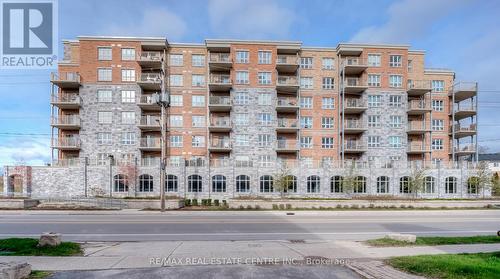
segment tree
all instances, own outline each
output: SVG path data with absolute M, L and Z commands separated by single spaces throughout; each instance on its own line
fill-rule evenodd
M 495 172 L 492 176 L 491 180 L 492 190 L 492 194 L 496 196 L 500 195 L 500 178 L 499 174 Z
M 486 161 L 482 161 L 480 162 L 479 162 L 475 169 L 475 176 L 469 178 L 468 181 L 468 186 L 471 186 L 476 188 L 477 193 L 482 192 L 483 198 L 485 197 L 485 192 L 492 189 L 493 182 L 492 180 L 493 178 L 489 169 L 488 164 Z
M 420 168 L 416 166 L 412 168 L 408 183 L 409 191 L 410 193 L 414 193 L 416 199 L 418 197 L 418 193 L 422 191 L 424 187 L 427 168 Z
M 282 162 L 284 163 L 280 164 L 280 168 L 278 172 L 275 176 L 274 189 L 279 192 L 280 192 L 281 198 L 283 199 L 285 194 L 289 188 L 293 187 L 293 178 L 288 167 L 286 163 Z
M 121 165 L 119 168 L 119 173 L 125 175 L 125 182 L 129 187 L 133 187 L 134 191 L 134 196 L 136 195 L 137 191 L 137 185 L 138 169 L 136 165 L 132 163 L 128 163 Z
M 359 181 L 355 163 L 356 162 L 352 161 L 351 160 L 348 172 L 344 175 L 342 182 L 342 189 L 345 193 L 352 194 L 355 188 L 359 187 Z

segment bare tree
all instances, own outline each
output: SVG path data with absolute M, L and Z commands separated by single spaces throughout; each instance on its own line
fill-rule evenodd
M 357 171 L 356 166 L 354 161 L 351 161 L 350 164 L 348 171 L 344 176 L 342 180 L 342 190 L 346 193 L 351 195 L 354 191 L 354 189 L 360 186 L 359 183 Z
M 285 194 L 288 190 L 293 185 L 293 181 L 291 173 L 286 163 L 281 163 L 278 172 L 275 176 L 275 178 L 274 189 L 279 192 L 282 199 L 284 198 Z
M 427 168 L 421 168 L 417 166 L 416 166 L 412 168 L 408 183 L 409 191 L 410 193 L 414 193 L 414 197 L 417 198 L 419 192 L 422 192 L 425 184 L 425 180 Z
M 474 187 L 477 193 L 482 193 L 483 199 L 485 196 L 485 192 L 492 189 L 493 179 L 492 175 L 489 169 L 488 164 L 486 161 L 480 161 L 477 165 L 475 169 L 475 175 L 468 178 L 467 183 L 469 188 L 470 187 Z
M 119 167 L 119 172 L 124 175 L 125 175 L 125 182 L 129 187 L 133 187 L 134 191 L 134 196 L 136 195 L 137 191 L 137 185 L 138 169 L 136 165 L 132 163 L 126 163 L 128 164 L 124 164 Z
M 492 176 L 491 179 L 492 194 L 496 196 L 500 195 L 500 178 L 499 174 L 495 172 Z

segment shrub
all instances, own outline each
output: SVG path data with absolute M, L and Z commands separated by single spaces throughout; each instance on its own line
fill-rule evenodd
M 286 209 L 292 209 L 292 205 L 290 204 L 286 204 Z
M 209 206 L 213 205 L 212 204 L 212 200 L 211 199 L 207 199 L 206 201 L 206 205 Z
M 189 199 L 185 199 L 184 201 L 184 205 L 187 206 L 191 206 L 191 200 Z
M 408 208 L 413 209 L 415 207 L 412 205 L 408 205 L 407 209 Z
M 279 207 L 280 210 L 284 210 L 285 209 L 285 205 L 284 204 L 280 204 Z
M 406 208 L 406 205 L 402 204 L 401 206 L 400 204 L 400 208 Z
M 362 205 L 361 208 L 366 208 L 366 206 L 364 205 Z
M 198 200 L 196 199 L 192 199 L 192 205 L 194 206 L 198 206 Z
M 217 206 L 217 208 L 220 204 L 218 199 L 214 199 L 214 206 Z
M 252 208 L 252 206 L 251 205 L 247 205 L 246 209 L 247 209 L 251 210 Z
M 274 210 L 278 210 L 278 205 L 276 204 L 272 204 L 272 209 Z
M 390 205 L 389 208 L 393 209 L 397 208 L 396 205 Z
M 339 209 L 343 207 L 342 206 L 341 204 L 337 204 L 336 207 L 337 208 Z
M 343 206 L 344 209 L 348 209 L 349 208 L 349 204 L 348 206 L 347 204 Z
M 246 208 L 242 205 L 240 205 L 239 208 L 240 210 L 244 210 Z
M 376 206 L 373 204 L 369 204 L 369 208 L 374 208 Z
M 255 205 L 255 209 L 258 210 L 262 209 L 261 208 L 259 205 Z
M 353 204 L 352 206 L 351 204 L 351 209 L 359 209 L 359 206 L 355 204 Z

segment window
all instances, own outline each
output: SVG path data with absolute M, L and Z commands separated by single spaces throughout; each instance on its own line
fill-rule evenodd
M 312 89 L 313 87 L 313 78 L 311 77 L 301 77 L 300 80 L 300 88 L 303 89 Z
M 474 176 L 467 178 L 467 193 L 470 194 L 478 194 L 479 178 L 479 177 Z
M 335 60 L 334 58 L 326 57 L 324 58 L 322 58 L 322 69 L 325 70 L 331 70 L 335 69 Z
M 400 193 L 411 193 L 412 191 L 412 189 L 410 187 L 411 182 L 411 178 L 407 176 L 405 176 L 400 178 Z
M 192 147 L 205 147 L 205 136 L 201 136 L 197 135 L 198 136 L 192 136 Z
M 313 103 L 312 101 L 312 97 L 300 97 L 300 108 L 304 109 L 308 109 L 312 108 Z
M 380 136 L 368 136 L 368 148 L 376 148 L 380 147 Z
M 401 128 L 402 126 L 402 116 L 397 116 L 391 115 L 390 118 L 389 126 L 392 128 Z
M 273 177 L 269 175 L 264 175 L 260 177 L 260 192 L 273 192 Z
M 296 177 L 292 175 L 287 175 L 289 176 L 284 177 L 284 192 L 289 192 L 296 193 L 297 191 L 297 179 Z
M 236 178 L 236 192 L 249 192 L 250 190 L 250 177 L 246 175 L 238 175 Z
M 301 148 L 312 148 L 312 137 L 308 136 L 304 136 L 300 138 L 300 142 Z
M 334 109 L 334 98 L 330 97 L 323 97 L 322 100 L 322 109 Z
M 271 167 L 272 165 L 271 156 L 269 155 L 259 155 L 259 161 L 260 167 Z
M 402 146 L 402 137 L 400 136 L 389 136 L 389 147 L 394 148 L 401 148 Z
M 108 165 L 110 162 L 110 155 L 112 154 L 106 153 L 98 153 L 97 156 L 97 165 L 101 166 L 106 165 Z
M 97 133 L 97 144 L 102 145 L 108 145 L 112 144 L 112 134 L 109 132 L 101 132 Z
M 136 56 L 135 49 L 133 48 L 122 48 L 121 51 L 121 59 L 123 60 L 132 61 L 136 60 Z
M 368 54 L 368 66 L 375 67 L 379 67 L 381 64 L 381 55 L 379 54 Z
M 330 178 L 330 191 L 333 193 L 342 193 L 343 191 L 343 177 L 341 176 L 334 176 Z
M 112 91 L 110 90 L 97 90 L 97 101 L 100 103 L 112 102 Z
M 188 176 L 188 192 L 202 192 L 202 177 L 198 175 L 192 175 Z
M 205 65 L 205 55 L 197 54 L 193 54 L 192 57 L 192 66 L 195 67 L 204 67 Z
M 271 135 L 269 134 L 259 134 L 258 137 L 258 143 L 259 147 L 269 147 L 271 144 Z
M 193 74 L 192 77 L 192 86 L 195 87 L 203 87 L 205 84 L 205 76 L 203 75 L 197 75 Z
M 98 77 L 98 81 L 112 81 L 112 69 L 110 68 L 98 68 L 97 73 Z
M 259 120 L 261 125 L 265 125 L 267 126 L 272 124 L 272 115 L 269 113 L 259 113 Z
M 408 65 L 407 66 L 408 72 L 412 72 L 413 70 L 413 60 L 409 59 L 408 61 Z
M 271 64 L 271 60 L 272 52 L 270 51 L 258 51 L 258 64 Z
M 259 72 L 258 75 L 258 83 L 261 85 L 267 85 L 271 84 L 271 80 L 272 74 L 269 72 Z
M 108 111 L 99 111 L 98 114 L 98 123 L 101 124 L 111 124 L 112 122 L 112 112 Z
M 424 178 L 424 187 L 423 192 L 426 193 L 434 193 L 435 191 L 435 178 L 430 176 L 428 176 Z
M 249 51 L 236 51 L 236 63 L 249 63 Z
M 389 177 L 385 176 L 381 176 L 377 178 L 377 193 L 389 193 Z
M 313 67 L 313 58 L 311 57 L 301 57 L 300 60 L 300 68 L 303 69 L 312 69 Z
M 322 137 L 322 146 L 320 146 L 324 149 L 333 149 L 334 147 L 334 138 L 332 137 Z
M 205 105 L 205 96 L 201 95 L 192 95 L 192 106 L 195 107 L 204 107 Z
M 170 136 L 170 147 L 182 147 L 183 145 L 183 136 L 181 135 L 172 135 L 174 136 Z
M 395 88 L 401 88 L 402 86 L 402 78 L 404 78 L 400 75 L 390 75 L 389 78 L 389 86 Z
M 355 193 L 366 193 L 366 177 L 362 176 L 357 176 L 355 180 L 353 191 Z
M 240 125 L 244 126 L 249 125 L 249 115 L 246 113 L 236 113 L 235 116 L 235 123 L 236 125 Z
M 122 77 L 121 75 L 122 82 L 134 82 L 135 80 L 135 70 L 131 69 L 122 69 L 121 72 Z
M 435 92 L 444 92 L 444 80 L 432 80 L 432 90 Z
M 432 139 L 431 146 L 432 150 L 443 150 L 443 139 Z
M 170 118 L 170 126 L 173 127 L 183 127 L 183 116 L 181 115 L 171 115 Z
M 128 192 L 128 178 L 126 175 L 120 174 L 118 174 L 114 176 L 114 191 L 117 192 Z
M 272 95 L 267 93 L 259 93 L 258 96 L 258 104 L 261 105 L 271 105 L 272 103 Z
M 319 193 L 320 191 L 320 178 L 321 177 L 314 175 L 307 177 L 307 192 L 310 193 Z
M 322 80 L 322 88 L 325 89 L 334 89 L 334 78 L 332 77 L 323 77 Z
M 136 136 L 135 132 L 124 132 L 122 133 L 121 144 L 126 145 L 134 145 L 136 142 Z
M 389 66 L 392 67 L 402 67 L 402 56 L 400 55 L 390 55 Z
M 144 174 L 139 176 L 139 192 L 153 192 L 153 176 L 146 174 Z
M 173 86 L 183 86 L 183 76 L 181 75 L 170 75 L 170 85 Z
M 329 129 L 330 129 L 334 127 L 334 118 L 332 117 L 322 117 L 322 128 Z
M 368 86 L 376 87 L 380 87 L 381 85 L 381 76 L 378 74 L 369 74 L 368 77 Z
M 166 185 L 166 189 L 164 189 L 168 192 L 177 192 L 178 190 L 178 177 L 175 175 L 167 175 L 166 178 L 166 182 L 165 180 Z
M 192 127 L 206 127 L 206 122 L 205 124 L 206 117 L 202 115 L 193 115 L 192 118 Z
M 302 116 L 304 117 L 300 117 L 300 122 L 301 128 L 307 129 L 311 129 L 313 125 L 313 121 L 312 117 L 308 116 Z
M 390 95 L 389 98 L 389 106 L 394 107 L 401 107 L 402 105 L 402 96 L 400 95 Z
M 241 105 L 245 105 L 249 104 L 249 94 L 246 92 L 237 92 L 235 98 L 235 104 Z
M 183 96 L 181 95 L 170 95 L 170 106 L 179 107 L 183 106 Z
M 136 99 L 135 95 L 135 91 L 133 90 L 122 90 L 121 93 L 121 102 L 124 103 L 135 103 Z
M 444 120 L 440 119 L 432 119 L 432 123 L 431 127 L 433 131 L 443 131 L 444 129 Z
M 249 75 L 248 71 L 236 71 L 236 84 L 248 84 L 249 82 Z
M 110 47 L 98 47 L 98 60 L 112 60 L 112 48 Z
M 170 54 L 170 65 L 173 66 L 183 66 L 183 54 Z
M 376 107 L 380 107 L 382 104 L 382 96 L 380 95 L 368 95 L 368 107 L 372 108 Z
M 457 191 L 457 178 L 453 177 L 447 177 L 445 180 L 445 193 L 448 194 L 455 194 Z
M 440 112 L 444 111 L 444 101 L 442 100 L 432 100 L 432 109 L 435 111 L 440 111 Z
M 249 167 L 253 166 L 253 161 L 250 160 L 249 156 L 235 156 L 235 166 L 238 167 Z
M 249 135 L 243 134 L 238 134 L 236 135 L 235 136 L 235 145 L 238 146 L 250 146 Z
M 380 119 L 381 119 L 380 115 L 369 115 L 368 118 L 368 127 L 380 127 Z
M 215 175 L 213 176 L 212 177 L 212 191 L 215 192 L 226 192 L 226 177 L 222 175 Z
M 121 113 L 121 123 L 124 124 L 135 124 L 135 112 L 131 111 L 124 111 L 122 112 Z

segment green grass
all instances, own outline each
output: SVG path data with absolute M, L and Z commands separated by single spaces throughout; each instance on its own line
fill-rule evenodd
M 431 278 L 450 279 L 477 279 L 500 278 L 500 252 L 494 252 L 492 253 L 462 254 L 426 255 L 418 256 L 398 257 L 387 260 L 387 263 L 394 267 L 410 273 L 420 275 Z
M 35 270 L 34 272 L 33 270 L 28 278 L 29 279 L 43 279 L 48 278 L 51 274 L 52 276 L 52 272 L 46 271 L 37 271 Z
M 496 243 L 500 243 L 500 237 L 495 235 L 488 235 L 484 236 L 457 237 L 417 237 L 415 244 L 402 241 L 394 240 L 388 238 L 384 238 L 369 240 L 365 242 L 372 246 L 382 247 L 399 246 L 427 246 L 440 245 L 463 244 L 481 244 Z
M 37 239 L 27 238 L 11 238 L 7 239 L 0 239 L 0 256 L 66 256 L 81 255 L 83 252 L 80 246 L 80 244 L 71 242 L 62 242 L 59 246 L 53 247 L 37 247 L 38 241 Z

